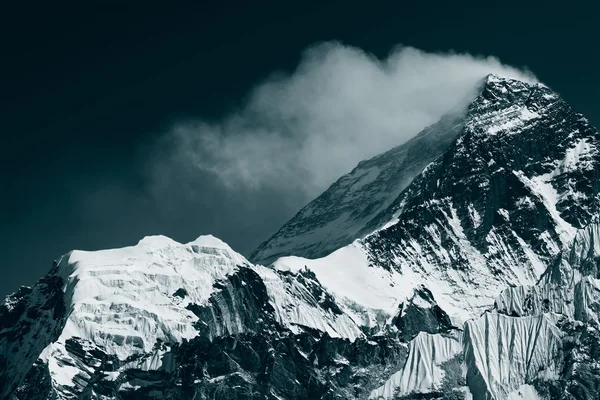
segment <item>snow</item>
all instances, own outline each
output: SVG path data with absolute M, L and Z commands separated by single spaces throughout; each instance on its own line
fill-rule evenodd
M 526 106 L 515 105 L 513 106 L 495 113 L 490 113 L 489 118 L 493 120 L 492 124 L 488 122 L 487 134 L 494 135 L 503 132 L 514 132 L 525 125 L 532 120 L 538 119 L 542 116 L 536 112 L 529 110 Z
M 391 219 L 390 217 L 389 221 L 384 224 L 365 236 L 366 237 L 377 234 L 380 230 L 381 231 L 385 230 L 398 223 L 399 222 L 399 218 L 403 211 L 405 204 L 405 199 L 403 199 L 400 203 L 397 208 L 393 213 Z
M 54 358 L 49 360 L 48 368 L 50 371 L 50 376 L 52 380 L 55 385 L 69 386 L 73 386 L 73 378 L 80 372 L 79 368 L 73 366 L 67 365 L 59 365 Z
M 432 304 L 421 297 L 422 296 L 417 295 L 412 298 L 412 303 L 416 306 L 423 309 L 427 309 L 432 307 Z
M 103 372 L 103 373 L 105 376 L 104 380 L 109 381 L 116 381 L 118 378 L 121 372 L 115 371 L 112 372 Z
M 151 236 L 147 236 L 142 239 L 138 242 L 138 246 L 142 246 L 147 247 L 153 249 L 160 249 L 166 247 L 175 247 L 180 245 L 179 243 L 163 235 L 155 235 Z
M 564 302 L 565 298 L 562 293 L 557 292 L 558 288 L 553 285 L 544 285 L 540 287 L 536 286 L 518 286 L 505 289 L 497 298 L 495 303 L 495 307 L 498 311 L 508 315 L 515 315 L 522 316 L 543 314 L 544 312 L 542 305 L 546 300 L 548 303 L 548 308 L 559 313 L 572 316 L 573 312 L 569 310 L 569 306 Z
M 556 207 L 559 197 L 557 192 L 551 182 L 556 174 L 555 171 L 545 174 L 535 176 L 530 179 L 521 171 L 513 171 L 514 175 L 527 187 L 531 190 L 532 194 L 539 198 L 543 203 L 555 222 L 557 232 L 559 235 L 563 244 L 569 243 L 574 237 L 576 230 L 574 227 L 562 218 Z
M 294 271 L 307 268 L 314 272 L 320 283 L 334 296 L 341 307 L 357 324 L 367 327 L 380 326 L 382 321 L 398 312 L 398 305 L 412 296 L 415 289 L 422 285 L 431 291 L 436 302 L 450 317 L 454 326 L 460 326 L 469 319 L 477 316 L 493 305 L 496 297 L 509 284 L 533 284 L 544 271 L 544 264 L 537 255 L 516 233 L 512 232 L 524 254 L 516 253 L 517 249 L 509 248 L 504 237 L 492 229 L 486 238 L 489 244 L 487 253 L 495 256 L 494 266 L 505 271 L 503 275 L 492 274 L 486 257 L 468 241 L 456 211 L 449 199 L 432 201 L 427 207 L 436 208 L 445 216 L 441 222 L 425 226 L 426 237 L 410 238 L 398 244 L 402 252 L 390 261 L 389 268 L 385 269 L 370 265 L 368 250 L 360 240 L 342 248 L 325 257 L 313 260 L 294 256 L 280 258 L 273 263 L 274 269 Z M 468 260 L 468 264 L 456 269 L 455 264 L 458 255 L 450 252 L 447 242 L 442 242 L 443 236 L 455 243 L 462 259 Z M 523 266 L 523 254 L 530 261 Z M 508 220 L 508 212 L 503 210 Z
M 474 227 L 476 228 L 480 226 L 482 221 L 480 214 L 477 211 L 473 205 L 474 204 L 469 204 L 468 209 L 470 217 Z
M 187 244 L 180 244 L 164 236 L 153 236 L 142 239 L 136 246 L 91 252 L 74 251 L 60 263 L 59 272 L 67 281 L 66 293 L 71 296 L 67 301 L 70 306 L 69 317 L 59 339 L 62 343 L 71 337 L 86 338 L 105 349 L 107 353 L 116 355 L 122 360 L 133 354 L 150 351 L 158 339 L 168 342 L 177 342 L 194 337 L 197 333 L 192 324 L 198 318 L 184 306 L 191 303 L 200 304 L 206 302 L 213 291 L 214 283 L 235 271 L 238 265 L 249 264 L 246 260 L 223 242 L 211 236 L 205 236 Z M 183 301 L 172 294 L 182 287 L 188 294 Z
M 426 393 L 439 388 L 445 373 L 439 365 L 462 353 L 462 342 L 457 338 L 421 332 L 410 342 L 408 356 L 404 366 L 389 378 L 384 385 L 371 392 L 369 399 L 390 399 L 407 395 L 413 393 Z
M 389 309 L 396 307 L 399 303 L 396 295 L 398 291 L 390 284 L 397 279 L 393 278 L 394 273 L 390 273 L 384 270 L 369 267 L 365 252 L 360 247 L 357 242 L 336 251 L 330 255 L 320 259 L 312 260 L 292 256 L 278 259 L 273 265 L 276 269 L 293 271 L 307 266 L 314 272 L 318 279 L 330 292 L 353 301 L 368 308 Z
M 384 269 L 370 266 L 368 251 L 359 240 L 322 258 L 312 259 L 291 256 L 278 258 L 273 268 L 284 270 L 298 270 L 305 267 L 313 271 L 319 280 L 335 297 L 344 310 L 358 323 L 371 327 L 383 316 L 396 312 L 398 304 L 410 297 L 416 287 L 421 284 L 430 289 L 439 305 L 446 311 L 457 326 L 491 306 L 496 296 L 508 285 L 535 283 L 545 269 L 545 259 L 513 230 L 506 232 L 493 228 L 484 239 L 489 245 L 486 253 L 480 252 L 466 237 L 454 206 L 449 199 L 434 199 L 426 206 L 443 212 L 446 217 L 423 228 L 428 237 L 408 237 L 398 244 L 399 252 L 389 262 L 389 268 Z M 502 133 L 517 133 L 546 117 L 547 110 L 543 108 L 528 108 L 524 103 L 533 90 L 523 83 L 515 83 L 499 77 L 489 77 L 493 96 L 499 94 L 492 91 L 507 92 L 506 85 L 522 99 L 498 109 L 493 101 L 482 99 L 478 111 L 468 118 L 466 123 L 467 131 L 484 132 L 488 135 L 479 139 L 488 140 L 494 135 Z M 520 171 L 514 172 L 530 190 L 532 195 L 518 198 L 516 207 L 535 208 L 532 198 L 539 198 L 549 211 L 556 224 L 561 240 L 557 244 L 547 232 L 540 232 L 540 239 L 545 241 L 551 255 L 559 252 L 573 237 L 575 229 L 562 218 L 556 207 L 559 197 L 551 182 L 557 172 L 528 178 Z M 567 150 L 563 170 L 592 151 L 590 144 L 581 143 Z M 382 231 L 389 229 L 401 219 L 405 202 L 402 198 L 388 223 L 367 236 L 372 239 Z M 467 204 L 468 213 L 475 229 L 481 225 L 482 217 L 473 204 Z M 345 182 L 358 177 L 369 177 L 368 168 L 361 167 L 339 182 Z M 507 224 L 513 224 L 509 210 L 502 208 L 497 211 Z M 432 172 L 437 163 L 431 161 L 421 174 Z M 455 266 L 456 260 L 468 260 L 465 265 Z M 493 158 L 488 161 L 488 167 L 497 163 Z M 455 247 L 451 248 L 447 241 L 452 240 Z M 517 240 L 518 246 L 511 244 L 513 238 Z M 491 268 L 504 274 L 491 273 Z M 462 136 L 455 145 L 460 147 Z M 380 168 L 378 177 L 384 172 Z M 542 89 L 541 84 L 534 89 Z
M 279 275 L 272 269 L 255 265 L 254 269 L 262 279 L 267 289 L 271 304 L 275 310 L 275 316 L 282 325 L 297 333 L 301 331 L 298 325 L 313 328 L 327 333 L 332 337 L 343 337 L 353 341 L 364 335 L 354 321 L 347 315 L 336 315 L 313 306 L 305 300 L 312 297 L 306 288 L 297 283 L 291 285 L 284 283 Z M 298 272 L 297 268 L 292 272 Z
M 74 251 L 62 257 L 59 263 L 57 273 L 66 283 L 64 289 L 68 317 L 58 339 L 43 350 L 38 358 L 47 363 L 53 387 L 74 386 L 73 379 L 78 374 L 89 378 L 86 366 L 72 357 L 65 347 L 66 340 L 76 337 L 81 345 L 88 349 L 98 348 L 123 360 L 135 354 L 144 354 L 143 360 L 123 365 L 123 369 L 134 368 L 145 370 L 155 370 L 160 368 L 166 350 L 152 350 L 158 340 L 168 343 L 175 343 L 195 337 L 198 333 L 192 324 L 198 319 L 193 313 L 185 308 L 189 303 L 204 304 L 213 292 L 214 283 L 235 272 L 240 265 L 250 265 L 247 261 L 223 242 L 212 236 L 203 236 L 188 244 L 181 244 L 164 236 L 151 236 L 141 240 L 137 245 L 123 248 L 90 252 L 84 251 Z M 187 293 L 184 299 L 172 295 L 182 287 Z M 105 379 L 116 379 L 116 375 L 110 373 Z
M 574 180 L 563 175 L 594 170 L 597 150 L 593 137 L 577 138 L 580 131 L 559 127 L 555 134 L 569 135 L 563 158 L 526 169 L 512 172 L 529 191 L 514 201 L 519 211 L 534 210 L 542 203 L 556 225 L 538 233 L 535 241 L 526 241 L 516 233 L 520 213 L 501 208 L 483 243 L 475 243 L 463 229 L 470 223 L 475 228 L 481 227 L 483 206 L 477 202 L 457 205 L 461 211 L 466 204 L 468 217 L 461 221 L 452 197 L 426 197 L 422 203 L 434 218 L 416 219 L 418 230 L 391 231 L 393 248 L 382 257 L 383 267 L 374 261 L 378 247 L 356 237 L 376 238 L 411 213 L 404 214 L 409 191 L 402 192 L 420 170 L 432 176 L 430 186 L 435 193 L 457 181 L 445 181 L 435 160 L 446 148 L 431 148 L 426 161 L 419 151 L 407 152 L 404 146 L 362 163 L 349 174 L 341 178 L 322 196 L 307 206 L 257 253 L 260 260 L 284 254 L 269 267 L 252 264 L 214 236 L 204 236 L 184 245 L 162 235 L 149 236 L 130 247 L 92 252 L 74 251 L 60 259 L 58 274 L 64 278 L 68 317 L 58 339 L 43 350 L 39 359 L 47 363 L 53 386 L 75 386 L 74 380 L 89 377 L 93 372 L 65 349 L 66 340 L 77 336 L 86 350 L 98 348 L 123 360 L 135 354 L 145 355 L 114 372 L 103 372 L 103 380 L 116 381 L 125 369 L 157 370 L 162 367 L 167 349 L 155 349 L 156 342 L 178 343 L 196 336 L 196 316 L 185 307 L 190 304 L 206 304 L 215 289 L 215 284 L 245 266 L 256 272 L 264 284 L 277 322 L 295 334 L 307 327 L 352 341 L 367 337 L 361 328 L 395 329 L 387 325 L 408 300 L 421 309 L 439 305 L 457 328 L 465 328 L 462 335 L 420 333 L 410 342 L 406 363 L 369 397 L 376 399 L 430 392 L 441 387 L 444 377 L 444 363 L 463 353 L 467 379 L 466 398 L 539 399 L 539 395 L 529 383 L 536 379 L 555 379 L 560 372 L 560 347 L 563 333 L 556 326 L 559 317 L 599 325 L 597 310 L 600 303 L 600 280 L 583 274 L 576 263 L 600 255 L 600 224 L 593 224 L 580 231 L 564 220 L 556 206 L 565 200 L 587 199 L 587 194 L 578 192 Z M 477 104 L 477 112 L 465 121 L 466 134 L 457 140 L 455 151 L 468 154 L 466 135 L 474 134 L 473 142 L 508 140 L 524 128 L 530 128 L 546 118 L 549 110 L 536 106 L 527 108 L 522 102 L 500 107 L 487 97 Z M 303 283 L 311 270 L 321 284 L 334 298 L 343 315 L 318 305 L 326 296 Z M 523 84 L 507 89 L 505 78 L 489 75 L 488 82 L 496 85 L 490 97 L 531 91 Z M 486 174 L 513 169 L 502 157 L 491 153 L 480 158 Z M 235 314 L 222 317 L 227 332 L 243 332 L 245 328 Z M 429 303 L 417 294 L 423 287 L 430 290 L 435 301 Z M 437 131 L 463 131 L 463 120 Z M 550 256 L 561 253 L 570 244 L 570 248 L 546 270 Z M 326 253 L 314 260 L 290 254 Z M 11 310 L 19 299 L 9 297 L 4 304 Z M 553 94 L 541 94 L 542 99 L 554 101 L 559 98 Z M 479 187 L 487 192 L 491 181 L 486 178 Z M 349 361 L 339 356 L 334 362 L 344 366 Z M 138 387 L 140 382 L 132 381 L 122 387 Z M 183 298 L 173 295 L 180 289 L 186 290 Z M 545 168 L 543 174 L 535 175 L 536 167 Z M 554 228 L 561 240 L 554 239 Z M 556 182 L 567 181 L 561 188 Z
M 18 299 L 16 299 L 12 298 L 9 294 L 9 296 L 6 296 L 5 299 L 3 303 L 6 307 L 9 312 L 12 311 L 18 302 Z
M 527 384 L 523 384 L 512 392 L 508 394 L 508 400 L 542 400 L 538 393 L 533 386 Z
M 47 362 L 48 369 L 53 387 L 57 388 L 61 386 L 74 386 L 75 384 L 72 380 L 78 375 L 83 375 L 81 376 L 89 380 L 90 375 L 84 370 L 77 366 L 74 360 L 67 353 L 63 343 L 55 343 L 49 345 L 42 353 L 39 358 Z
M 424 171 L 428 165 L 444 152 L 461 130 L 462 122 L 460 116 L 451 114 L 426 129 L 404 144 L 363 162 L 348 174 L 343 176 L 330 186 L 324 193 L 302 209 L 275 234 L 253 251 L 250 258 L 254 263 L 269 264 L 278 258 L 292 255 L 310 258 L 322 257 L 350 243 L 354 240 L 366 236 L 387 222 L 397 210 L 395 201 L 418 174 Z
M 492 306 L 497 295 L 510 283 L 534 283 L 543 271 L 538 258 L 531 252 L 531 268 L 521 268 L 520 259 L 501 247 L 503 242 L 500 237 L 491 242 L 490 251 L 497 249 L 506 260 L 506 276 L 496 277 L 491 274 L 485 257 L 469 242 L 463 230 L 455 209 L 449 204 L 449 213 L 445 212 L 446 234 L 456 242 L 465 259 L 469 260 L 469 265 L 460 269 L 453 268 L 454 259 L 440 239 L 442 235 L 437 225 L 424 227 L 430 236 L 399 244 L 405 253 L 393 260 L 389 269 L 371 266 L 368 256 L 368 251 L 359 240 L 334 252 L 326 257 L 312 260 L 293 256 L 280 258 L 272 264 L 275 269 L 287 271 L 298 271 L 303 268 L 313 271 L 319 281 L 336 299 L 341 308 L 358 324 L 369 328 L 379 325 L 397 312 L 400 304 L 413 296 L 415 289 L 423 286 L 430 290 L 435 300 L 448 315 L 455 326 L 461 326 L 466 321 L 481 314 L 484 310 Z M 437 257 L 433 260 L 422 247 L 425 243 Z M 448 204 L 440 202 L 439 207 Z M 491 231 L 492 239 L 495 231 Z
M 464 334 L 465 360 L 469 387 L 475 398 L 483 398 L 484 393 L 490 393 L 492 398 L 503 398 L 526 383 L 526 379 L 530 381 L 536 379 L 554 379 L 560 371 L 561 332 L 555 325 L 559 317 L 554 314 L 543 314 L 538 316 L 514 317 L 488 312 L 478 319 L 466 322 Z
M 401 303 L 411 294 L 416 282 L 410 280 L 394 271 L 389 272 L 379 268 L 370 267 L 366 254 L 357 241 L 352 244 L 344 247 L 321 259 L 312 260 L 293 256 L 280 258 L 272 264 L 275 269 L 282 270 L 297 271 L 302 268 L 307 267 L 314 272 L 320 283 L 339 300 L 343 309 L 356 321 L 367 326 L 373 326 L 377 319 L 378 311 L 382 311 L 388 316 L 393 314 Z
M 529 196 L 523 196 L 518 199 L 515 204 L 518 208 L 532 209 L 535 208 L 535 205 Z
M 86 366 L 72 356 L 65 348 L 66 341 L 74 336 L 87 351 L 97 349 L 125 360 L 136 354 L 144 354 L 142 358 L 124 364 L 120 370 L 135 369 L 147 371 L 160 369 L 169 347 L 158 349 L 154 346 L 159 340 L 165 343 L 178 343 L 199 335 L 193 324 L 199 318 L 185 307 L 189 304 L 206 304 L 215 289 L 215 283 L 236 272 L 242 266 L 253 269 L 263 280 L 271 303 L 275 309 L 275 317 L 283 326 L 298 334 L 303 326 L 326 332 L 332 337 L 343 337 L 352 341 L 365 336 L 355 322 L 347 315 L 339 315 L 314 305 L 321 299 L 315 299 L 310 290 L 295 279 L 285 279 L 275 270 L 250 263 L 226 244 L 213 236 L 203 236 L 185 245 L 163 236 L 144 237 L 136 246 L 91 252 L 74 251 L 60 258 L 57 274 L 64 278 L 68 317 L 58 339 L 43 350 L 39 358 L 47 363 L 54 387 L 74 385 L 73 378 L 78 374 L 87 375 Z M 227 329 L 233 332 L 242 332 L 246 329 L 235 315 L 223 316 L 222 325 L 235 324 Z M 173 294 L 183 288 L 187 294 L 182 298 Z M 105 379 L 116 379 L 118 374 L 106 374 Z
M 520 247 L 523 251 L 528 260 L 532 270 L 535 277 L 539 277 L 545 271 L 546 265 L 527 243 L 513 231 L 511 231 L 512 235 L 516 238 L 518 242 Z M 547 244 L 556 254 L 561 250 L 557 248 L 555 242 L 551 241 L 548 241 Z M 523 284 L 527 282 L 531 282 L 531 277 L 526 275 L 527 276 L 520 277 L 518 283 Z M 518 269 L 516 269 L 517 272 L 522 272 Z M 551 248 L 554 246 L 556 248 Z
M 560 173 L 571 172 L 577 170 L 585 171 L 594 169 L 594 164 L 592 156 L 596 154 L 597 150 L 595 145 L 591 144 L 587 138 L 584 138 L 574 143 L 574 146 L 567 148 L 564 159 L 560 161 L 557 168 Z
M 600 223 L 592 223 L 584 229 L 578 231 L 573 241 L 572 248 L 572 254 L 576 255 L 579 260 L 592 257 L 600 257 Z
M 500 214 L 506 222 L 510 221 L 510 215 L 508 211 L 508 210 L 501 208 L 497 210 L 498 214 Z
M 531 315 L 537 315 L 549 312 L 557 313 L 565 316 L 572 320 L 577 320 L 598 325 L 598 316 L 595 311 L 600 301 L 600 281 L 592 276 L 584 276 L 580 270 L 578 265 L 585 261 L 600 256 L 600 246 L 598 242 L 600 229 L 597 223 L 593 223 L 578 232 L 571 246 L 563 252 L 566 256 L 561 257 L 551 264 L 538 283 L 533 286 L 519 286 L 507 288 L 497 297 L 494 308 L 503 314 L 524 316 Z

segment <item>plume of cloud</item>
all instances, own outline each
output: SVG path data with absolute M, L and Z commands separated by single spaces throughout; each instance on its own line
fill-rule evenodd
M 317 195 L 336 179 L 353 168 L 357 163 L 402 143 L 467 98 L 479 80 L 490 73 L 531 81 L 536 79 L 530 72 L 504 65 L 495 57 L 477 57 L 467 54 L 447 53 L 443 54 L 429 53 L 410 47 L 397 47 L 386 59 L 381 60 L 356 48 L 333 42 L 321 44 L 306 50 L 298 67 L 293 73 L 275 76 L 260 84 L 252 91 L 247 102 L 240 110 L 218 122 L 190 121 L 175 126 L 170 134 L 171 159 L 214 177 L 220 184 L 228 188 L 258 190 L 268 187 L 306 200 Z
M 359 162 L 401 144 L 446 113 L 472 98 L 478 81 L 490 73 L 531 81 L 536 79 L 530 72 L 504 65 L 497 58 L 451 53 L 429 53 L 410 47 L 398 47 L 382 60 L 353 47 L 332 42 L 317 45 L 306 50 L 296 70 L 289 74 L 274 75 L 254 88 L 240 109 L 216 122 L 197 120 L 178 123 L 162 137 L 150 162 L 151 191 L 160 212 L 180 230 L 184 227 L 191 232 L 215 233 L 242 252 L 248 252 L 271 234 L 296 212 Z

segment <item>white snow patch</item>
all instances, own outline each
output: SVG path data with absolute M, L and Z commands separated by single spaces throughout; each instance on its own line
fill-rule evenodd
M 438 334 L 433 335 L 421 331 L 409 344 L 409 353 L 404 367 L 390 377 L 384 385 L 371 392 L 369 399 L 390 399 L 407 395 L 411 393 L 426 393 L 439 388 L 445 373 L 440 367 L 441 364 L 453 358 L 462 351 L 462 344 L 459 339 Z
M 109 381 L 116 381 L 118 378 L 120 374 L 120 372 L 116 371 L 112 372 L 103 372 L 104 376 L 105 374 L 104 380 Z
M 503 217 L 505 221 L 510 221 L 510 217 L 509 212 L 505 209 L 501 208 L 496 211 Z
M 469 204 L 468 206 L 468 210 L 472 223 L 473 221 L 473 226 L 476 228 L 480 226 L 482 221 L 480 214 L 478 213 L 473 204 Z
M 518 199 L 515 203 L 516 207 L 518 208 L 522 208 L 531 209 L 535 208 L 535 204 L 534 203 L 529 196 L 523 196 Z
M 378 268 L 370 267 L 366 254 L 358 243 L 354 243 L 342 248 L 323 258 L 312 260 L 293 256 L 280 258 L 273 263 L 273 267 L 280 270 L 286 270 L 297 271 L 302 268 L 306 267 L 313 271 L 321 284 L 339 300 L 345 312 L 352 316 L 355 321 L 365 323 L 365 313 L 368 315 L 366 319 L 372 323 L 377 319 L 377 311 L 381 310 L 390 315 L 396 311 L 400 303 L 409 296 L 416 285 L 416 280 L 399 274 L 392 270 L 391 272 Z M 366 325 L 372 326 L 368 321 Z
M 62 386 L 72 387 L 76 384 L 72 380 L 79 374 L 86 379 L 91 376 L 85 371 L 75 366 L 75 362 L 68 354 L 63 344 L 61 343 L 49 344 L 44 350 L 40 358 L 46 362 L 51 379 L 51 383 L 54 388 L 58 388 Z
M 431 308 L 432 306 L 432 304 L 428 302 L 420 296 L 418 295 L 417 295 L 413 297 L 412 302 L 415 306 L 425 309 Z
M 353 341 L 357 338 L 364 336 L 354 321 L 346 314 L 338 315 L 313 306 L 302 299 L 312 296 L 305 287 L 299 284 L 290 286 L 282 281 L 278 274 L 272 269 L 255 265 L 254 269 L 262 279 L 267 289 L 271 304 L 275 310 L 275 316 L 283 326 L 287 327 L 295 333 L 301 332 L 297 325 L 307 326 L 327 333 L 333 337 L 343 337 Z M 294 265 L 290 270 L 297 273 Z
M 561 172 L 571 172 L 577 170 L 594 170 L 594 161 L 592 157 L 597 151 L 596 146 L 590 143 L 586 137 L 576 142 L 574 146 L 567 149 L 563 160 L 558 165 L 557 169 Z
M 488 134 L 493 135 L 503 132 L 515 131 L 519 128 L 523 127 L 527 122 L 541 117 L 539 113 L 529 110 L 527 107 L 515 105 L 496 113 L 490 113 L 489 119 L 487 131 Z
M 549 212 L 555 223 L 557 232 L 563 245 L 569 243 L 575 235 L 576 229 L 562 218 L 557 210 L 556 205 L 558 201 L 558 193 L 551 183 L 552 178 L 555 176 L 555 172 L 552 172 L 534 177 L 530 179 L 521 171 L 512 171 L 532 192 L 535 195 L 543 202 Z
M 532 386 L 527 384 L 523 384 L 508 395 L 508 400 L 542 400 L 535 388 Z

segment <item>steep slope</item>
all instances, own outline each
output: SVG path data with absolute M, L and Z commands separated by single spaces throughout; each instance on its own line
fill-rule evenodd
M 348 174 L 340 178 L 322 194 L 303 208 L 275 234 L 251 253 L 250 258 L 255 263 L 268 264 L 282 256 L 294 255 L 309 258 L 322 257 L 368 233 L 370 224 L 377 215 L 388 208 L 391 203 L 424 167 L 443 153 L 461 130 L 463 110 L 456 110 L 443 118 L 437 123 L 427 128 L 406 143 L 373 158 L 359 163 L 357 167 Z

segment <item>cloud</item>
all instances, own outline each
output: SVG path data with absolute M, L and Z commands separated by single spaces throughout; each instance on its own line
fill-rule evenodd
M 219 184 L 235 190 L 241 188 L 257 190 L 270 187 L 308 199 L 317 195 L 336 179 L 353 168 L 358 162 L 402 143 L 439 118 L 469 95 L 477 81 L 490 72 L 531 81 L 535 79 L 531 73 L 504 65 L 495 57 L 477 57 L 466 54 L 446 53 L 429 53 L 410 47 L 398 47 L 383 61 L 359 49 L 333 42 L 321 44 L 306 50 L 298 67 L 293 73 L 274 76 L 256 87 L 241 110 L 217 122 L 189 121 L 176 125 L 170 133 L 171 159 L 214 177 Z
M 361 161 L 403 143 L 428 125 L 435 122 L 445 113 L 470 99 L 477 82 L 489 73 L 531 81 L 536 79 L 530 72 L 504 65 L 496 58 L 453 53 L 429 53 L 410 47 L 397 47 L 384 59 L 379 59 L 357 48 L 331 42 L 313 46 L 305 51 L 296 70 L 288 74 L 276 74 L 255 87 L 239 110 L 215 122 L 200 120 L 180 122 L 160 141 L 161 152 L 152 159 L 153 192 L 179 208 L 173 194 L 184 190 L 212 213 L 227 213 L 226 207 L 246 209 L 260 213 L 243 216 L 245 225 L 262 224 L 265 208 L 260 205 L 268 195 L 270 207 L 281 208 L 274 214 L 290 216 Z

